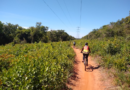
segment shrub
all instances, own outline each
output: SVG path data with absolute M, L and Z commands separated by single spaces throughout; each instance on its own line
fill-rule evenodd
M 119 53 L 120 52 L 120 48 L 122 48 L 117 44 L 118 43 L 108 42 L 104 49 L 106 50 L 104 51 L 108 54 L 114 55 L 118 52 Z

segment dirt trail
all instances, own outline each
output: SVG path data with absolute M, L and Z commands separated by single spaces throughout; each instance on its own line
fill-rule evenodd
M 106 84 L 106 81 L 102 80 L 103 78 L 103 76 L 100 70 L 99 69 L 99 65 L 97 65 L 93 59 L 92 61 L 90 56 L 89 55 L 88 61 L 88 65 L 86 70 L 85 72 L 84 65 L 82 62 L 83 54 L 82 56 L 81 50 L 74 48 L 74 50 L 76 54 L 74 68 L 74 73 L 76 73 L 72 76 L 68 85 L 68 87 L 72 88 L 74 90 L 105 90 L 106 87 L 108 87 L 108 84 Z

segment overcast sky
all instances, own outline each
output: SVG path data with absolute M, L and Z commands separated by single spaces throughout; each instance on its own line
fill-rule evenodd
M 116 21 L 126 17 L 129 15 L 130 7 L 130 0 L 0 0 L 0 21 L 14 24 L 18 24 L 19 26 L 26 27 L 35 26 L 37 21 L 42 23 L 42 25 L 47 26 L 51 29 L 56 30 L 60 29 L 64 30 L 70 35 L 81 38 L 82 37 L 86 35 L 94 29 L 97 29 L 104 25 L 108 24 L 111 22 L 116 22 Z M 77 30 L 79 26 L 79 35 L 77 35 Z

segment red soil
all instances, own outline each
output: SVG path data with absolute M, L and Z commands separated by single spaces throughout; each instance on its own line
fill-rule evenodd
M 93 59 L 92 61 L 90 56 L 89 55 L 88 62 L 88 66 L 85 68 L 87 68 L 85 72 L 84 65 L 82 62 L 83 55 L 81 54 L 83 53 L 80 53 L 81 50 L 74 48 L 74 50 L 76 54 L 74 68 L 74 73 L 76 74 L 72 75 L 72 77 L 70 79 L 69 84 L 67 84 L 69 88 L 72 88 L 74 90 L 104 90 L 107 86 L 108 88 L 108 84 L 106 84 L 107 80 L 104 80 L 103 75 L 104 75 L 103 72 L 102 73 L 99 69 L 99 65 L 97 64 L 96 63 Z

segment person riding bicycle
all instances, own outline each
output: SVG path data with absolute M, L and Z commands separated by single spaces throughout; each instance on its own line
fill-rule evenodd
M 73 45 L 74 48 L 76 44 L 76 43 L 74 40 Z
M 89 47 L 87 42 L 86 44 L 85 42 L 85 46 L 82 48 L 81 53 L 83 52 L 83 61 L 82 61 L 83 63 L 86 56 L 86 61 L 88 66 L 88 57 L 90 52 L 91 52 Z

